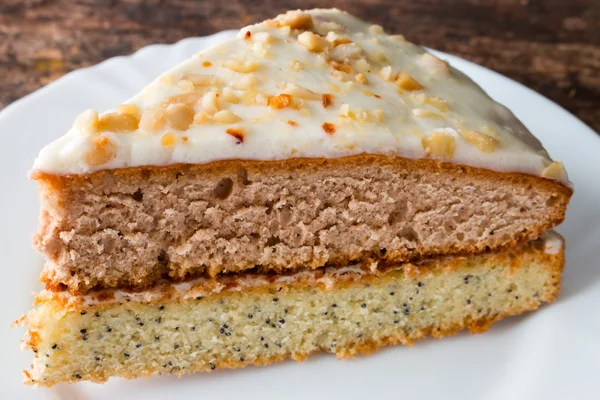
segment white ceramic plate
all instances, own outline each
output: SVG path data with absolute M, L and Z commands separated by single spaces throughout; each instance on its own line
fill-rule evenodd
M 600 399 L 600 387 L 597 380 L 600 369 L 600 166 L 600 136 L 559 106 L 530 90 L 498 74 L 453 56 L 440 54 L 482 86 L 494 98 L 509 107 L 542 141 L 553 157 L 564 162 L 576 189 L 564 224 L 558 229 L 567 239 L 567 263 L 561 295 L 556 303 L 537 312 L 503 321 L 483 335 L 462 334 L 441 340 L 429 339 L 417 343 L 413 348 L 401 347 L 386 348 L 367 357 L 338 361 L 331 355 L 314 356 L 303 363 L 286 362 L 266 367 L 198 374 L 182 378 L 168 377 L 129 381 L 114 379 L 103 385 L 89 384 L 61 385 L 54 389 L 34 389 L 21 385 L 21 372 L 30 362 L 33 353 L 18 350 L 22 329 L 10 329 L 10 323 L 30 308 L 33 292 L 42 286 L 36 280 L 44 261 L 30 247 L 30 235 L 37 227 L 38 207 L 35 185 L 25 177 L 41 146 L 65 133 L 76 115 L 87 108 L 106 109 L 129 98 L 159 74 L 204 48 L 234 34 L 230 30 L 210 37 L 187 39 L 176 44 L 148 46 L 131 56 L 114 58 L 93 67 L 74 72 L 7 107 L 0 115 L 0 241 L 2 248 L 3 273 L 0 283 L 0 373 L 2 398 L 19 399 L 59 398 L 70 399 L 132 399 L 259 398 L 263 399 L 330 398 L 361 399 L 368 398 L 469 399 Z

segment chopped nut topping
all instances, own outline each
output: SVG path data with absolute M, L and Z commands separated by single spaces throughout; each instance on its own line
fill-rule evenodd
M 331 67 L 338 71 L 344 72 L 346 73 L 350 73 L 352 72 L 352 68 L 351 65 L 334 61 L 330 61 L 329 64 Z
M 117 150 L 116 146 L 105 136 L 99 136 L 92 138 L 93 149 L 86 153 L 83 158 L 86 163 L 91 166 L 95 166 L 103 164 L 109 161 L 116 156 Z
M 161 136 L 161 145 L 167 147 L 171 147 L 175 145 L 176 143 L 176 138 L 174 134 L 170 132 L 168 132 Z
M 253 41 L 261 43 L 266 44 L 272 43 L 274 40 L 273 36 L 267 32 L 256 32 L 252 37 Z
M 291 30 L 292 29 L 288 26 L 285 26 L 281 27 L 277 30 L 279 31 L 281 35 L 286 36 L 290 36 Z
M 289 64 L 292 69 L 297 72 L 299 72 L 303 70 L 303 68 L 300 62 L 296 60 L 291 60 Z
M 241 128 L 237 127 L 233 127 L 226 130 L 226 133 L 232 136 L 237 139 L 238 144 L 243 142 L 245 137 L 245 131 Z
M 419 118 L 442 119 L 443 118 L 441 115 L 426 109 L 413 109 L 412 111 L 412 115 Z
M 351 60 L 360 58 L 360 57 L 364 56 L 362 48 L 356 43 L 352 42 L 353 43 L 342 44 L 337 46 L 331 51 L 330 56 L 333 60 L 347 62 Z
M 156 132 L 163 128 L 165 124 L 165 108 L 157 106 L 152 108 L 146 109 L 142 115 L 139 124 L 139 128 L 147 132 L 152 133 Z
M 255 75 L 245 75 L 240 79 L 232 83 L 231 87 L 236 90 L 246 90 L 253 89 L 257 83 L 257 79 Z
M 285 85 L 285 92 L 295 97 L 306 100 L 319 100 L 321 97 L 316 93 L 299 85 L 289 83 Z
M 305 31 L 298 36 L 298 42 L 307 49 L 311 52 L 321 52 L 329 48 L 331 45 L 326 39 L 314 33 L 307 31 Z
M 209 61 L 203 61 L 202 64 L 203 67 L 208 67 L 212 66 L 212 63 Z
M 109 113 L 100 116 L 97 126 L 99 132 L 109 131 L 112 132 L 123 133 L 135 131 L 138 127 L 139 122 L 139 118 L 135 115 L 130 114 L 114 113 Z
M 381 98 L 381 96 L 375 93 L 370 90 L 366 89 L 364 89 L 363 92 L 365 95 L 377 98 Z
M 342 88 L 338 85 L 336 84 L 332 84 L 330 83 L 326 85 L 330 91 L 331 91 L 334 93 L 340 93 L 342 92 Z
M 331 72 L 331 76 L 337 79 L 342 82 L 344 82 L 348 81 L 349 77 L 348 74 L 342 71 L 335 70 Z M 352 84 L 354 83 L 353 81 Z
M 290 125 L 294 127 L 298 126 L 298 123 L 297 122 L 292 120 L 288 120 L 287 123 Z
M 240 98 L 243 105 L 250 106 L 255 105 L 255 98 L 258 94 L 258 92 L 254 90 L 248 90 L 242 94 Z
M 396 83 L 399 88 L 404 90 L 411 91 L 419 90 L 423 89 L 423 86 L 411 76 L 403 72 L 399 72 L 396 79 Z
M 347 28 L 341 25 L 334 21 L 319 21 L 319 25 L 318 23 L 314 28 L 317 32 L 324 35 L 330 32 L 334 32 L 339 33 L 348 31 L 347 30 Z
M 363 123 L 371 122 L 372 120 L 372 115 L 370 111 L 367 111 L 361 108 L 359 108 L 355 114 L 355 118 L 358 122 Z
M 441 132 L 437 132 L 423 138 L 422 139 L 422 145 L 427 155 L 438 157 L 448 158 L 453 156 L 455 148 L 455 141 L 453 137 L 445 133 Z
M 418 93 L 415 97 L 420 104 L 425 105 L 430 105 L 434 107 L 443 112 L 447 112 L 449 109 L 448 105 L 446 101 L 440 98 L 432 96 L 428 96 L 423 93 Z
M 326 108 L 330 105 L 332 104 L 333 99 L 333 95 L 331 94 L 323 94 L 322 97 L 322 104 L 324 108 Z
M 366 77 L 363 73 L 358 73 L 360 74 L 355 75 L 355 77 L 354 77 L 356 81 L 362 84 L 368 84 L 368 81 Z
M 387 61 L 387 59 L 385 53 L 381 50 L 375 50 L 377 51 L 372 51 L 367 53 L 367 57 L 377 62 L 378 62 L 382 63 Z
M 85 134 L 93 134 L 97 132 L 98 128 L 98 123 L 99 119 L 97 110 L 89 109 L 78 115 L 75 120 L 73 126 L 81 132 Z
M 392 69 L 391 66 L 388 66 L 384 67 L 380 70 L 379 75 L 381 78 L 387 81 L 392 81 L 393 79 Z
M 339 115 L 343 117 L 354 117 L 354 115 L 350 110 L 350 108 L 349 104 L 345 103 L 340 107 Z
M 562 179 L 566 179 L 566 172 L 563 163 L 555 161 L 548 166 L 544 169 L 541 176 L 545 178 L 555 180 Z
M 181 104 L 172 104 L 168 106 L 165 110 L 165 118 L 170 126 L 175 129 L 183 131 L 188 129 L 193 120 L 195 112 L 193 108 L 185 104 L 179 103 Z
M 349 105 L 345 103 L 340 108 L 338 115 L 345 121 L 349 120 L 356 121 L 360 123 L 383 122 L 383 109 L 378 108 L 371 110 L 366 110 L 359 107 L 351 111 Z
M 420 63 L 426 68 L 435 74 L 439 73 L 446 76 L 450 75 L 450 70 L 448 62 L 442 60 L 436 57 L 429 53 L 424 53 L 420 59 Z
M 383 122 L 383 110 L 379 108 L 369 111 L 370 115 L 374 121 L 379 122 Z
M 332 42 L 332 44 L 334 48 L 340 45 L 346 44 L 353 43 L 349 38 L 345 37 L 341 37 L 334 39 Z
M 364 59 L 358 59 L 355 64 L 358 71 L 363 72 L 361 73 L 366 73 L 370 72 L 371 68 L 370 64 Z
M 194 89 L 194 84 L 190 81 L 186 79 L 181 79 L 176 83 L 177 87 L 185 91 L 190 91 Z
M 240 100 L 239 99 L 236 95 L 231 88 L 225 87 L 223 90 L 222 96 L 223 100 L 233 104 L 238 104 Z
M 254 97 L 253 100 L 253 104 L 256 105 L 267 106 L 269 103 L 270 96 L 266 95 L 268 94 L 261 93 L 257 93 Z
M 260 65 L 257 61 L 249 60 L 244 62 L 240 62 L 239 60 L 232 59 L 226 61 L 223 65 L 224 67 L 232 70 L 239 73 L 249 73 L 254 72 L 258 69 Z
M 288 11 L 287 13 L 279 16 L 276 21 L 279 25 L 277 26 L 288 26 L 292 29 L 308 30 L 313 28 L 313 23 L 311 15 L 305 12 L 299 11 Z
M 383 30 L 382 26 L 375 24 L 369 26 L 369 32 L 372 34 L 384 34 L 384 30 Z
M 323 130 L 329 135 L 333 135 L 335 132 L 336 131 L 335 126 L 334 124 L 326 122 L 325 121 L 322 125 Z
M 223 110 L 214 114 L 213 119 L 214 122 L 217 123 L 229 124 L 237 122 L 241 120 L 241 118 L 232 112 L 228 110 Z
M 198 86 L 202 87 L 207 86 L 213 86 L 219 84 L 218 78 L 214 75 L 210 75 L 194 74 L 190 73 L 185 75 L 185 79 L 189 80 L 194 86 Z
M 207 113 L 212 115 L 218 111 L 219 111 L 218 98 L 217 92 L 215 91 L 211 91 L 207 93 L 202 97 L 201 105 Z
M 165 99 L 160 103 L 160 106 L 165 108 L 172 104 L 180 104 L 178 103 L 189 105 L 187 106 L 193 107 L 200 98 L 203 93 L 199 91 L 195 91 L 172 96 Z
M 485 153 L 489 153 L 494 151 L 499 145 L 499 141 L 496 139 L 484 133 L 475 130 L 465 129 L 459 129 L 458 131 L 464 140 L 476 147 L 481 151 Z
M 207 112 L 201 111 L 194 115 L 193 122 L 196 124 L 202 124 L 210 121 L 211 120 L 211 116 L 206 113 Z
M 117 107 L 117 111 L 123 114 L 129 114 L 137 116 L 139 118 L 140 114 L 140 110 L 137 106 L 130 104 L 122 104 Z
M 269 99 L 268 104 L 271 108 L 276 109 L 281 109 L 290 106 L 292 102 L 292 96 L 288 94 L 280 94 L 275 96 L 274 96 Z

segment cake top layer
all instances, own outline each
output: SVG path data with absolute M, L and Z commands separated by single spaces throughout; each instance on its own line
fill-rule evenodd
M 380 26 L 368 24 L 340 10 L 292 11 L 267 21 L 241 29 L 237 37 L 200 53 L 159 77 L 126 103 L 100 115 L 92 109 L 79 115 L 68 133 L 44 148 L 35 162 L 33 171 L 59 175 L 92 173 L 99 170 L 143 166 L 161 166 L 180 163 L 198 164 L 227 159 L 267 160 L 314 157 L 334 158 L 363 153 L 394 155 L 409 158 L 431 157 L 444 161 L 505 172 L 520 172 L 568 182 L 562 164 L 551 160 L 538 140 L 504 107 L 493 101 L 470 79 L 421 47 L 408 42 L 402 36 L 385 34 Z

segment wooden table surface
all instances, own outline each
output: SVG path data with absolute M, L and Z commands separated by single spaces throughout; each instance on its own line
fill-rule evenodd
M 204 35 L 231 28 L 236 28 L 271 17 L 288 9 L 336 6 L 374 23 L 380 23 L 388 32 L 404 34 L 409 40 L 471 60 L 518 81 L 555 101 L 579 117 L 596 131 L 600 133 L 600 0 L 334 0 L 266 0 L 262 1 L 238 0 L 197 1 L 191 0 L 76 0 L 0 0 L 0 108 L 75 69 L 98 63 L 107 58 L 131 53 L 151 43 L 172 43 L 187 37 Z

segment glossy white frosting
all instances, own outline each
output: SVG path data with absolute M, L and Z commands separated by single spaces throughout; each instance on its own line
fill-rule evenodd
M 53 174 L 85 174 L 100 170 L 141 166 L 162 166 L 180 163 L 198 164 L 229 159 L 277 160 L 298 157 L 322 157 L 335 158 L 363 153 L 393 155 L 411 158 L 429 157 L 497 171 L 519 172 L 556 179 L 569 184 L 561 165 L 545 176 L 544 171 L 552 162 L 540 143 L 506 108 L 493 101 L 469 78 L 400 36 L 385 35 L 379 26 L 370 25 L 344 12 L 334 9 L 291 12 L 269 21 L 243 28 L 237 37 L 200 53 L 159 77 L 125 104 L 134 105 L 127 112 L 134 114 L 134 128 L 126 132 L 112 132 L 109 124 L 100 128 L 95 112 L 89 111 L 79 118 L 67 134 L 42 149 L 32 170 Z M 182 100 L 171 97 L 186 94 L 194 99 L 183 99 L 193 109 L 194 121 L 188 126 L 162 120 L 154 129 L 145 129 L 146 125 L 136 120 L 162 103 L 161 114 L 169 103 L 176 104 Z M 231 111 L 240 120 L 219 124 L 216 111 Z M 291 105 L 277 109 L 273 96 L 290 94 Z M 425 138 L 443 132 L 444 143 L 440 151 Z M 483 147 L 461 135 L 476 130 L 477 139 L 484 138 Z M 407 86 L 394 82 L 401 72 L 413 78 Z M 323 94 L 330 94 L 331 104 L 324 107 Z M 220 116 L 230 121 L 230 114 L 221 112 Z M 413 81 L 419 82 L 417 88 L 410 86 Z

